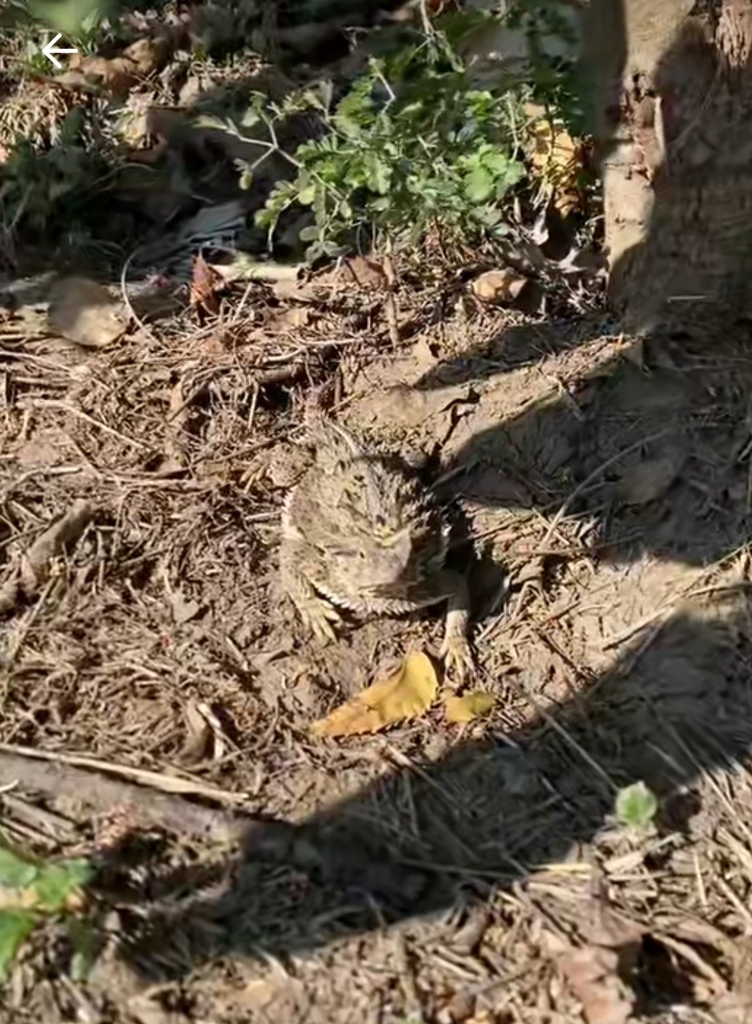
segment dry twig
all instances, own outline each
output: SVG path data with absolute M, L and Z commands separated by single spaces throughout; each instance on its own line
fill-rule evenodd
M 14 608 L 21 599 L 30 599 L 49 578 L 53 570 L 54 561 L 79 539 L 94 514 L 94 510 L 86 500 L 77 500 L 65 515 L 50 526 L 21 557 L 10 578 L 0 590 L 0 614 L 6 613 Z
M 216 841 L 226 841 L 238 839 L 247 823 L 225 812 L 205 808 L 189 802 L 173 794 L 156 793 L 136 784 L 112 779 L 63 763 L 53 756 L 46 764 L 35 757 L 43 752 L 29 752 L 17 747 L 18 754 L 4 749 L 0 754 L 0 786 L 18 781 L 27 790 L 35 790 L 42 793 L 48 798 L 64 798 L 93 808 L 100 813 L 107 812 L 118 806 L 126 805 L 134 811 L 134 819 L 145 827 L 160 827 L 175 833 L 204 837 Z

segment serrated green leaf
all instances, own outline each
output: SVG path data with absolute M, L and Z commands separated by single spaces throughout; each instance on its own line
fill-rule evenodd
M 381 158 L 377 152 L 370 151 L 365 154 L 364 162 L 367 175 L 367 179 L 366 183 L 371 191 L 375 192 L 380 195 L 386 195 L 390 189 L 391 179 L 391 171 L 389 167 Z
M 471 171 L 468 175 L 465 182 L 465 189 L 467 197 L 472 201 L 477 202 L 485 202 L 493 195 L 495 182 L 493 175 L 483 166 L 478 166 Z
M 509 161 L 502 173 L 497 174 L 496 181 L 496 194 L 499 199 L 503 193 L 517 184 L 523 177 L 525 173 L 524 167 L 519 163 L 515 161 Z
M 28 936 L 37 924 L 38 918 L 33 911 L 19 909 L 0 910 L 0 977 L 6 977 L 8 968 L 22 943 Z
M 54 864 L 45 865 L 41 870 L 34 884 L 34 888 L 39 906 L 49 911 L 55 912 L 63 909 L 68 898 L 87 883 L 93 875 L 93 868 L 87 861 L 79 860 L 72 860 Z
M 21 858 L 5 847 L 0 846 L 0 885 L 8 888 L 19 889 L 28 888 L 38 876 L 39 870 L 35 864 Z
M 321 235 L 321 229 L 316 225 L 307 225 L 300 230 L 299 235 L 300 240 L 305 242 L 318 240 Z
M 505 232 L 504 219 L 511 213 L 504 195 L 528 172 L 512 155 L 526 140 L 523 106 L 532 96 L 532 82 L 507 79 L 482 89 L 472 88 L 470 73 L 440 31 L 412 48 L 404 45 L 381 61 L 376 51 L 367 71 L 358 77 L 330 115 L 330 96 L 320 107 L 330 130 L 317 139 L 304 143 L 295 150 L 299 171 L 294 186 L 297 201 L 311 208 L 317 228 L 306 233 L 312 242 L 306 258 L 326 256 L 330 248 L 349 240 L 356 225 L 368 223 L 377 235 L 389 234 L 397 245 L 419 243 L 426 231 L 440 229 L 448 239 L 472 243 L 487 234 Z M 299 92 L 273 111 L 274 118 L 312 102 Z M 282 209 L 278 199 L 270 199 L 266 208 Z M 315 179 L 315 194 L 309 189 Z
M 621 823 L 637 830 L 643 830 L 650 826 L 658 810 L 658 802 L 656 797 L 644 782 L 640 781 L 622 789 L 617 794 L 615 807 L 616 815 Z
M 349 138 L 356 138 L 361 132 L 361 127 L 357 120 L 347 114 L 347 112 L 338 110 L 333 119 L 334 124 L 338 131 Z
M 313 204 L 316 198 L 317 186 L 314 183 L 300 190 L 297 195 L 297 200 L 301 205 L 308 206 Z
M 260 228 L 270 228 L 275 224 L 278 218 L 276 214 L 267 206 L 256 211 L 254 215 L 254 225 Z
M 490 149 L 483 154 L 482 159 L 482 164 L 496 175 L 502 176 L 507 174 L 511 163 L 515 163 L 507 155 L 501 152 Z

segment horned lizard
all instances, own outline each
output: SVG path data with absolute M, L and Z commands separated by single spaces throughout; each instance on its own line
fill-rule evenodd
M 306 417 L 316 454 L 311 465 L 288 495 L 283 512 L 280 563 L 282 585 L 304 624 L 321 640 L 333 640 L 341 619 L 338 608 L 361 614 L 404 614 L 447 601 L 445 635 L 441 651 L 448 676 L 459 685 L 474 663 L 468 639 L 468 590 L 464 574 L 445 567 L 451 527 L 440 505 L 427 487 L 389 456 L 361 445 L 346 429 L 310 406 Z

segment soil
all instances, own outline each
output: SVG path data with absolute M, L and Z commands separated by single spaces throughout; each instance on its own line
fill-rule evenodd
M 437 328 L 414 314 L 415 332 L 394 352 L 384 333 L 361 330 L 332 346 L 332 313 L 280 336 L 264 326 L 280 316 L 259 284 L 249 316 L 219 332 L 184 320 L 138 332 L 106 350 L 82 350 L 59 339 L 3 339 L 2 475 L 4 582 L 48 525 L 83 499 L 92 514 L 47 575 L 18 594 L 5 622 L 5 750 L 44 751 L 64 772 L 85 769 L 91 788 L 61 785 L 55 797 L 37 771 L 21 778 L 0 760 L 3 783 L 20 783 L 2 816 L 9 834 L 54 853 L 84 851 L 95 858 L 103 947 L 86 984 L 65 980 L 66 941 L 53 926 L 38 933 L 12 974 L 3 1018 L 15 1021 L 453 1021 L 573 1020 L 596 998 L 567 967 L 570 951 L 631 951 L 631 967 L 605 969 L 610 1020 L 619 1021 L 620 998 L 637 1019 L 705 1021 L 746 999 L 750 838 L 745 821 L 749 781 L 741 762 L 750 741 L 748 607 L 749 421 L 752 363 L 746 338 L 641 341 L 616 334 L 607 319 L 539 323 L 505 312 L 453 313 Z M 382 445 L 432 457 L 441 495 L 461 506 L 474 544 L 474 635 L 479 664 L 476 686 L 500 698 L 489 716 L 462 727 L 446 725 L 439 711 L 379 735 L 333 741 L 313 739 L 309 725 L 416 647 L 437 651 L 441 611 L 406 619 L 350 622 L 336 645 L 320 648 L 300 633 L 276 581 L 280 505 L 306 389 L 335 372 L 340 376 L 342 421 Z M 659 817 L 647 831 L 633 833 L 613 821 L 614 793 L 642 779 L 661 797 Z M 181 803 L 236 823 L 225 837 L 186 811 L 179 829 Z M 265 368 L 283 363 L 288 376 L 263 385 Z M 114 771 L 124 796 L 96 790 Z

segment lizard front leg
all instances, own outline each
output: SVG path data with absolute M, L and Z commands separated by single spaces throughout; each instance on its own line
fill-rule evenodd
M 293 604 L 304 626 L 321 642 L 333 641 L 337 638 L 333 627 L 341 622 L 339 614 L 332 604 L 318 594 L 301 568 L 306 556 L 299 544 L 287 539 L 283 541 L 280 553 L 280 575 L 283 589 Z
M 465 574 L 449 569 L 444 569 L 428 580 L 424 584 L 417 592 L 411 595 L 417 606 L 426 607 L 447 600 L 444 637 L 440 652 L 447 676 L 453 686 L 458 689 L 475 668 L 475 662 L 468 636 L 470 607 L 468 586 Z
M 451 590 L 447 598 L 447 608 L 444 638 L 440 652 L 448 679 L 456 688 L 460 687 L 475 670 L 475 660 L 469 640 L 469 617 L 470 605 L 467 579 L 462 573 L 445 570 L 451 584 Z

